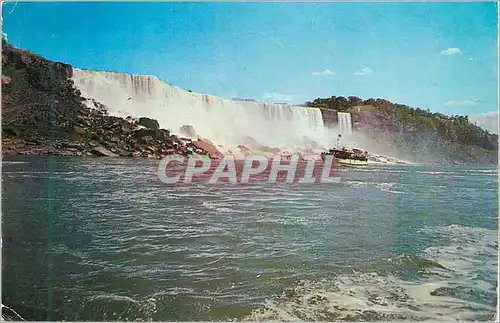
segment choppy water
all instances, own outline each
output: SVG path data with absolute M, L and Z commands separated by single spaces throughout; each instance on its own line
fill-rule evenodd
M 386 320 L 461 319 L 490 320 L 495 313 L 498 253 L 498 176 L 494 166 L 393 166 L 373 165 L 363 169 L 345 169 L 341 173 L 343 183 L 300 186 L 260 184 L 204 186 L 200 184 L 174 187 L 160 183 L 153 175 L 156 162 L 119 159 L 47 158 L 4 159 L 2 191 L 3 243 L 2 302 L 27 319 L 36 320 L 342 320 Z

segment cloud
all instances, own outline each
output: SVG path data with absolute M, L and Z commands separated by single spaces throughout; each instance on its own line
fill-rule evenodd
M 449 48 L 442 51 L 441 50 L 441 54 L 450 56 L 453 55 L 457 55 L 461 54 L 461 50 L 458 48 Z
M 469 118 L 468 118 L 470 122 L 475 123 L 482 128 L 490 132 L 490 133 L 494 133 L 498 134 L 498 112 L 494 111 L 489 112 L 476 115 L 469 116 Z
M 445 102 L 444 105 L 449 106 L 472 106 L 476 105 L 482 101 L 478 99 L 470 99 L 468 100 L 450 100 Z
M 298 101 L 298 97 L 296 95 L 288 94 L 277 93 L 273 92 L 274 93 L 266 93 L 263 95 L 263 99 L 267 102 L 276 103 L 291 103 L 296 102 Z
M 329 76 L 334 75 L 337 73 L 330 71 L 332 70 L 326 69 L 325 70 L 318 72 L 312 72 L 312 75 L 315 76 Z
M 373 73 L 373 72 L 369 67 L 365 67 L 360 71 L 358 71 L 353 74 L 355 75 L 364 75 Z

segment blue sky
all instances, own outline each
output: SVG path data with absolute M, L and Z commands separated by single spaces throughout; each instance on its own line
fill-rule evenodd
M 3 30 L 11 44 L 30 50 L 50 59 L 66 62 L 81 68 L 156 75 L 163 80 L 185 89 L 227 97 L 254 98 L 258 100 L 299 103 L 319 97 L 356 95 L 363 98 L 378 97 L 420 108 L 451 114 L 475 115 L 497 110 L 497 5 L 493 2 L 475 3 L 139 3 L 6 3 L 3 9 Z

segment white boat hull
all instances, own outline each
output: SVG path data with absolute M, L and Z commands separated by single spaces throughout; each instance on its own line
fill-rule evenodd
M 335 161 L 339 164 L 343 165 L 360 166 L 364 166 L 368 164 L 368 161 L 359 160 L 349 159 L 342 159 L 336 158 Z

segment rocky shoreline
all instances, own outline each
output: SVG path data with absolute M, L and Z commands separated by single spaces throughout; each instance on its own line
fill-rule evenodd
M 131 122 L 121 118 L 97 116 L 90 112 L 90 116 L 81 118 L 81 123 L 74 127 L 75 133 L 82 137 L 80 140 L 65 138 L 48 139 L 44 138 L 34 138 L 24 139 L 14 136 L 8 136 L 2 140 L 3 155 L 41 156 L 45 155 L 62 156 L 88 156 L 127 157 L 160 158 L 172 154 L 178 154 L 186 156 L 192 154 L 206 155 L 215 159 L 213 151 L 203 150 L 200 146 L 214 145 L 207 140 L 202 139 L 194 140 L 173 135 L 166 129 L 152 129 L 145 126 L 140 122 Z

